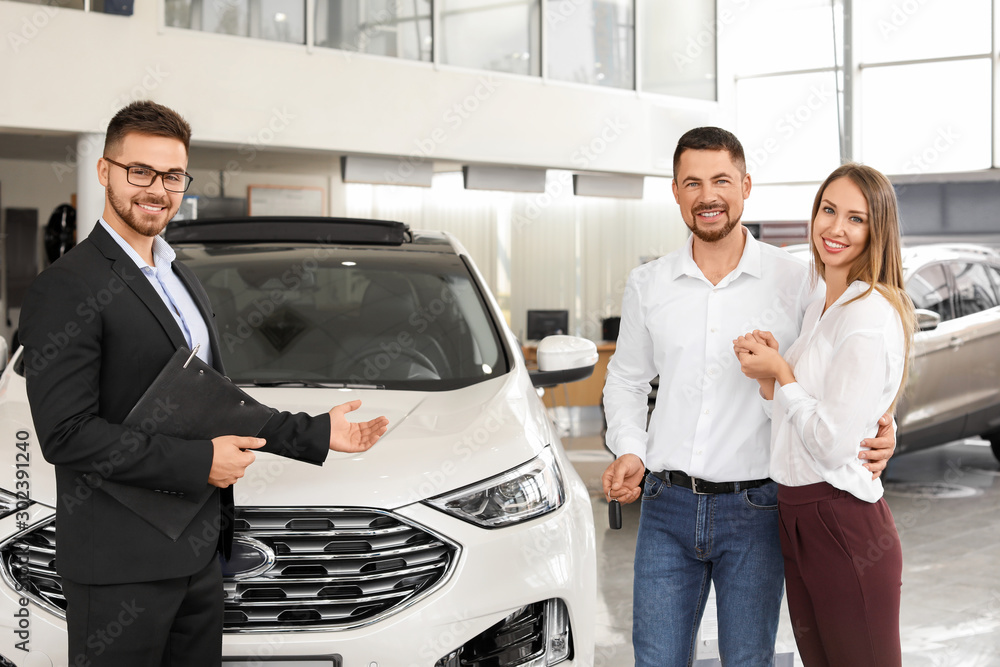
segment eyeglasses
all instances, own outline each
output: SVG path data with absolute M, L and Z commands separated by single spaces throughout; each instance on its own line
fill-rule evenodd
M 184 172 L 169 171 L 165 172 L 142 166 L 126 165 L 104 157 L 107 162 L 125 169 L 127 174 L 127 182 L 133 186 L 146 187 L 153 184 L 157 176 L 161 177 L 164 189 L 170 192 L 182 193 L 186 191 L 193 180 L 192 176 Z

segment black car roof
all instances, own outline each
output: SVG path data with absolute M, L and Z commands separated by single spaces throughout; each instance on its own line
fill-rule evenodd
M 348 244 L 400 246 L 415 242 L 407 224 L 397 221 L 375 220 L 352 218 L 283 216 L 258 216 L 252 217 L 201 219 L 172 221 L 167 227 L 164 236 L 169 243 L 236 243 L 281 242 L 331 244 Z M 428 239 L 420 238 L 425 244 Z

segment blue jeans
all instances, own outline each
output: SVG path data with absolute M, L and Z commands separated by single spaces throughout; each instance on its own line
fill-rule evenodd
M 687 488 L 673 486 L 651 474 L 647 477 L 643 494 L 634 568 L 633 619 L 633 640 L 636 667 L 676 667 L 692 665 L 697 634 L 711 583 L 715 585 L 718 613 L 720 658 L 725 667 L 764 667 L 772 664 L 783 589 L 783 559 L 780 545 L 776 483 L 728 494 L 697 495 Z

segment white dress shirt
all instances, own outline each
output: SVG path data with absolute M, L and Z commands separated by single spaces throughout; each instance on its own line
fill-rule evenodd
M 769 476 L 770 423 L 758 394 L 759 384 L 743 375 L 733 349 L 733 339 L 755 329 L 770 330 L 784 350 L 798 335 L 806 305 L 816 297 L 807 263 L 779 249 L 759 242 L 745 232 L 745 247 L 738 267 L 714 286 L 693 261 L 691 238 L 685 247 L 631 271 L 623 297 L 621 325 L 616 351 L 610 362 L 603 397 L 608 422 L 607 443 L 616 455 L 636 454 L 651 471 L 680 470 L 692 476 L 716 482 L 755 480 Z M 652 378 L 660 375 L 656 403 L 647 431 L 647 398 Z
M 98 221 L 132 260 L 146 277 L 173 316 L 184 336 L 189 349 L 194 349 L 194 345 L 200 345 L 197 355 L 207 364 L 212 365 L 212 358 L 208 327 L 193 298 L 184 284 L 171 268 L 177 254 L 161 236 L 154 237 L 152 249 L 155 267 L 149 266 L 134 249 L 102 217 Z
M 874 480 L 858 458 L 862 439 L 876 436 L 879 418 L 888 411 L 900 387 L 905 361 L 905 338 L 899 314 L 877 290 L 861 300 L 845 303 L 866 291 L 868 284 L 857 281 L 823 314 L 824 299 L 810 305 L 804 317 L 802 334 L 783 355 L 793 369 L 797 381 L 775 388 L 774 401 L 761 401 L 771 410 L 773 420 L 770 477 L 786 486 L 801 486 L 824 481 L 865 501 L 875 502 L 883 495 L 881 480 Z

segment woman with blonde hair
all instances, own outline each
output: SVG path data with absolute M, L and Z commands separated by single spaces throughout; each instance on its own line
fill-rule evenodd
M 733 342 L 744 374 L 757 380 L 772 420 L 770 477 L 779 483 L 778 502 L 789 611 L 800 655 L 806 667 L 895 667 L 901 665 L 899 617 L 902 559 L 899 539 L 880 481 L 857 459 L 862 439 L 876 433 L 878 417 L 893 409 L 904 387 L 914 324 L 913 306 L 904 290 L 898 208 L 893 187 L 884 174 L 861 164 L 846 164 L 833 171 L 819 189 L 813 205 L 810 241 L 815 272 L 825 280 L 826 295 L 809 306 L 804 314 L 801 335 L 782 356 L 772 335 L 755 330 Z

